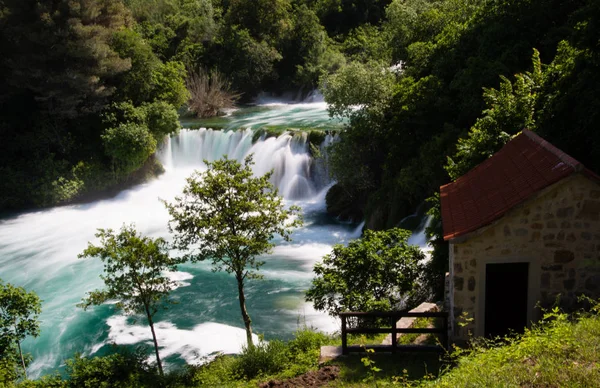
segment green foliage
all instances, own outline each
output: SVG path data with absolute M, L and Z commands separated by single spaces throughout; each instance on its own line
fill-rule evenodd
M 247 379 L 251 379 L 260 375 L 268 375 L 277 373 L 281 371 L 285 368 L 288 361 L 288 350 L 285 343 L 276 339 L 267 343 L 261 342 L 254 346 L 244 347 L 241 353 L 236 359 L 235 368 L 243 376 Z
M 15 286 L 9 283 L 4 283 L 0 278 L 0 367 L 2 371 L 0 374 L 0 383 L 4 382 L 8 383 L 22 374 L 25 378 L 27 377 L 25 357 L 22 352 L 20 342 L 28 336 L 38 337 L 39 333 L 39 325 L 38 317 L 41 312 L 41 301 L 34 291 L 28 292 L 23 288 Z M 16 372 L 16 363 L 19 363 L 23 371 Z
M 387 70 L 384 64 L 376 62 L 372 62 L 365 64 L 358 62 L 353 62 L 343 67 L 335 73 L 324 77 L 321 89 L 328 104 L 328 109 L 331 116 L 348 117 L 364 112 L 367 109 L 375 109 L 380 108 L 388 102 L 392 95 L 394 80 L 393 74 Z
M 126 174 L 138 169 L 149 156 L 155 152 L 157 143 L 155 139 L 146 126 L 132 123 L 125 123 L 112 128 L 108 128 L 101 137 L 104 145 L 106 154 L 112 159 L 115 170 L 122 174 Z
M 424 256 L 417 246 L 408 246 L 407 242 L 410 232 L 398 228 L 377 232 L 366 230 L 362 238 L 350 242 L 347 246 L 335 245 L 332 252 L 323 258 L 323 262 L 315 265 L 314 270 L 316 276 L 306 294 L 306 300 L 314 303 L 315 309 L 328 312 L 333 317 L 344 311 L 386 311 L 403 307 L 417 288 L 422 269 L 420 261 L 424 260 Z
M 280 43 L 282 59 L 277 65 L 282 82 L 293 83 L 287 87 L 305 87 L 314 88 L 322 76 L 333 72 L 345 63 L 345 59 L 328 36 L 315 13 L 305 5 L 299 5 L 294 8 L 293 19 L 293 28 L 286 39 Z
M 428 243 L 433 249 L 431 253 L 431 259 L 426 265 L 424 278 L 433 297 L 428 299 L 437 301 L 443 300 L 445 284 L 445 275 L 449 268 L 449 243 L 444 241 L 443 236 L 443 228 L 442 223 L 440 194 L 436 193 L 431 197 L 426 200 L 427 204 L 432 207 L 426 213 L 431 218 L 429 226 L 425 230 L 429 243 Z
M 98 229 L 96 236 L 100 241 L 99 247 L 89 243 L 87 248 L 77 257 L 82 258 L 99 257 L 104 264 L 104 275 L 100 276 L 105 283 L 106 289 L 89 292 L 87 297 L 83 299 L 79 306 L 85 309 L 93 305 L 100 305 L 109 300 L 117 300 L 116 306 L 128 314 L 143 312 L 147 319 L 152 333 L 159 372 L 162 377 L 163 373 L 152 317 L 167 300 L 169 292 L 178 283 L 169 279 L 163 272 L 168 271 L 176 271 L 180 261 L 169 257 L 167 243 L 163 238 L 152 239 L 138 234 L 133 226 L 123 226 L 117 235 L 110 229 Z
M 90 358 L 76 356 L 72 359 L 66 360 L 66 373 L 68 376 L 67 387 L 106 388 L 110 388 L 115 387 L 124 388 L 144 386 L 150 386 L 152 381 L 156 381 L 156 378 L 148 371 L 141 355 L 126 353 L 118 353 L 107 356 Z
M 500 342 L 484 342 L 465 352 L 459 352 L 460 356 L 457 360 L 457 367 L 451 370 L 438 380 L 425 386 L 451 387 L 462 386 L 547 386 L 592 387 L 597 385 L 600 380 L 600 370 L 596 365 L 599 357 L 595 350 L 600 343 L 600 318 L 596 315 L 583 315 L 572 321 L 564 314 L 555 309 L 545 315 L 546 322 L 527 331 L 520 337 L 509 337 Z
M 157 143 L 161 141 L 166 135 L 177 134 L 180 128 L 179 116 L 174 106 L 164 101 L 157 101 L 149 103 L 145 103 L 137 108 L 131 101 L 127 101 L 119 103 L 114 103 L 109 110 L 104 113 L 104 123 L 110 127 L 126 124 L 133 124 L 139 126 L 146 127 L 154 137 Z
M 145 114 L 145 122 L 149 130 L 157 141 L 160 141 L 165 136 L 177 134 L 180 128 L 179 116 L 174 106 L 164 101 L 156 101 L 152 103 L 142 105 L 142 108 Z
M 130 29 L 123 29 L 113 35 L 111 43 L 111 47 L 123 58 L 130 58 L 131 64 L 131 69 L 115 78 L 115 83 L 119 85 L 117 92 L 117 98 L 122 101 L 130 100 L 136 105 L 140 105 L 145 102 L 152 102 L 158 100 L 163 100 L 178 108 L 186 102 L 189 96 L 185 84 L 186 72 L 183 63 L 173 61 L 162 63 L 153 52 L 151 47 L 147 43 L 138 33 Z
M 222 50 L 218 59 L 218 66 L 221 71 L 230 78 L 234 87 L 242 92 L 246 95 L 252 95 L 256 94 L 263 84 L 276 78 L 274 65 L 283 58 L 279 52 L 265 41 L 256 40 L 247 29 L 236 26 L 226 27 L 222 40 Z
M 446 167 L 451 179 L 455 180 L 500 149 L 510 138 L 514 134 L 523 129 L 535 129 L 534 113 L 538 92 L 543 81 L 539 52 L 534 49 L 533 61 L 533 70 L 524 74 L 516 74 L 514 85 L 506 78 L 501 76 L 500 90 L 484 88 L 484 99 L 488 108 L 483 113 L 483 117 L 479 118 L 471 129 L 467 139 L 459 139 L 457 146 L 457 152 L 455 158 L 448 158 L 448 163 Z
M 366 368 L 370 371 L 370 375 L 363 379 L 363 382 L 374 382 L 376 387 L 377 385 L 376 381 L 375 383 L 376 377 L 375 379 L 376 373 L 381 372 L 381 368 L 377 367 L 376 365 L 376 361 L 375 361 L 369 357 L 369 354 L 375 352 L 374 349 L 365 349 L 367 356 L 361 358 L 361 361 L 365 367 Z
M 185 81 L 187 73 L 184 66 L 181 62 L 167 62 L 160 65 L 151 75 L 151 80 L 154 91 L 151 100 L 158 100 L 167 102 L 176 108 L 181 107 L 189 98 L 189 93 L 186 88 Z
M 70 117 L 81 116 L 90 111 L 98 111 L 113 90 L 108 80 L 128 69 L 128 60 L 119 57 L 109 46 L 111 34 L 129 23 L 125 6 L 118 0 L 83 0 L 76 3 L 65 0 L 42 4 L 32 0 L 8 0 L 3 3 L 4 12 L 0 15 L 2 28 L 0 43 L 3 52 L 10 53 L 2 57 L 0 64 L 2 70 L 2 99 L 25 97 L 34 108 L 51 114 Z
M 384 18 L 385 8 L 390 2 L 390 0 L 308 0 L 319 17 L 324 26 L 331 35 L 344 35 L 349 31 L 361 25 L 367 24 L 376 25 Z
M 286 210 L 282 200 L 277 191 L 269 181 L 272 171 L 260 177 L 254 177 L 251 167 L 253 163 L 252 156 L 245 158 L 244 165 L 236 161 L 226 158 L 212 162 L 206 162 L 207 170 L 203 172 L 196 171 L 187 180 L 182 197 L 176 197 L 173 203 L 164 202 L 171 217 L 169 225 L 170 231 L 175 233 L 175 246 L 182 251 L 190 250 L 185 257 L 193 261 L 212 260 L 214 271 L 224 271 L 234 274 L 237 282 L 240 307 L 247 333 L 248 347 L 252 347 L 251 319 L 245 308 L 244 284 L 247 279 L 259 278 L 257 272 L 264 263 L 256 259 L 258 255 L 269 253 L 274 246 L 272 239 L 276 234 L 289 242 L 292 228 L 302 224 L 298 207 L 293 206 Z
M 126 122 L 117 120 L 109 125 L 102 119 L 114 104 L 129 102 L 137 108 L 162 101 L 179 106 L 188 99 L 184 83 L 185 75 L 182 64 L 175 62 L 162 63 L 142 37 L 133 31 L 133 20 L 121 0 L 83 0 L 74 2 L 65 0 L 39 4 L 31 0 L 20 1 L 9 0 L 2 3 L 0 49 L 7 53 L 0 61 L 0 118 L 0 129 L 4 140 L 0 145 L 0 188 L 6 194 L 0 201 L 1 209 L 51 205 L 73 201 L 93 191 L 136 180 L 129 175 L 140 168 L 151 154 L 145 151 L 145 159 L 138 157 L 139 149 L 133 149 L 135 162 L 121 156 L 117 167 L 113 157 L 109 157 L 102 136 L 106 131 L 115 133 L 115 129 Z M 150 130 L 157 137 L 173 131 L 176 120 L 175 112 L 162 105 L 155 105 L 157 116 L 151 119 L 163 127 Z M 136 148 L 148 139 L 143 137 L 129 144 Z M 123 156 L 128 152 L 121 148 L 111 153 Z
M 389 64 L 391 61 L 390 37 L 387 30 L 367 24 L 358 27 L 351 31 L 341 44 L 341 48 L 344 53 L 351 61 L 355 61 L 363 63 L 367 63 L 371 61 L 375 61 L 384 64 Z
M 150 100 L 153 92 L 152 78 L 154 73 L 160 65 L 160 61 L 154 54 L 150 46 L 143 40 L 141 36 L 131 29 L 123 29 L 113 34 L 111 42 L 111 47 L 123 58 L 129 58 L 131 66 L 128 71 L 121 74 L 114 81 L 119 85 L 117 92 L 118 100 L 124 101 L 128 95 L 135 105 L 139 105 L 144 101 Z
M 225 16 L 225 21 L 227 25 L 234 26 L 240 26 L 247 29 L 252 37 L 260 41 L 265 41 L 271 45 L 275 45 L 279 39 L 288 34 L 292 27 L 291 12 L 291 0 L 230 0 L 228 10 Z
M 188 382 L 185 386 L 218 386 L 229 387 L 254 386 L 258 383 L 274 378 L 281 379 L 295 377 L 318 367 L 321 346 L 332 344 L 332 339 L 327 335 L 307 328 L 303 328 L 295 333 L 295 338 L 286 343 L 276 340 L 268 342 L 262 342 L 251 348 L 245 348 L 240 355 L 232 356 L 220 355 L 209 363 L 198 367 L 190 367 L 183 380 Z

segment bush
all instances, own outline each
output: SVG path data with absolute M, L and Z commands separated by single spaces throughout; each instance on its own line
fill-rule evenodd
M 86 358 L 76 357 L 67 361 L 67 373 L 69 377 L 68 384 L 69 387 L 109 388 L 116 387 L 129 387 L 152 386 L 151 381 L 157 378 L 152 372 L 148 371 L 146 366 L 140 355 L 129 353 L 118 353 L 104 357 Z
M 230 90 L 230 84 L 218 71 L 214 71 L 209 74 L 205 69 L 199 69 L 195 71 L 191 71 L 187 81 L 187 87 L 190 93 L 189 110 L 197 116 L 203 118 L 218 116 L 224 109 L 233 108 L 241 95 Z
M 245 347 L 242 352 L 236 360 L 235 367 L 245 378 L 251 379 L 257 376 L 277 373 L 285 369 L 288 363 L 288 349 L 284 342 L 278 340 L 274 340 L 268 343 L 263 342 L 251 347 Z
M 157 142 L 156 141 L 145 125 L 130 123 L 125 124 L 121 124 L 116 127 L 112 127 L 107 129 L 102 136 L 106 154 L 112 158 L 114 165 L 115 171 L 123 174 L 127 174 L 134 171 L 140 167 L 156 149 Z
M 316 350 L 320 351 L 320 347 L 331 341 L 330 338 L 325 334 L 321 332 L 316 332 L 306 328 L 303 329 L 299 330 L 295 333 L 295 338 L 288 343 L 289 350 L 292 356 L 297 356 L 301 354 L 301 353 L 312 352 Z
M 164 136 L 172 134 L 177 134 L 180 128 L 179 117 L 178 113 L 174 106 L 164 101 L 156 101 L 152 103 L 143 105 L 142 107 L 145 114 L 145 121 L 150 131 L 154 136 L 158 142 Z

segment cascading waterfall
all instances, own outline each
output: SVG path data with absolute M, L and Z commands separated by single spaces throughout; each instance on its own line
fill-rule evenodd
M 310 198 L 329 184 L 330 179 L 324 163 L 315 160 L 310 156 L 306 133 L 302 132 L 295 134 L 285 133 L 277 137 L 261 137 L 252 145 L 253 130 L 231 131 L 217 131 L 202 128 L 198 130 L 183 130 L 179 135 L 168 139 L 159 154 L 159 158 L 166 168 L 178 168 L 202 165 L 203 160 L 212 161 L 219 159 L 225 155 L 232 159 L 242 160 L 249 155 L 253 155 L 255 164 L 253 168 L 254 173 L 259 176 L 273 170 L 271 182 L 285 199 L 293 200 Z M 326 146 L 333 141 L 333 137 L 328 134 L 320 147 L 322 154 L 326 155 Z
M 261 269 L 264 280 L 248 282 L 247 301 L 255 332 L 264 334 L 267 340 L 275 338 L 289 339 L 298 328 L 298 322 L 328 331 L 338 329 L 337 323 L 304 302 L 304 292 L 310 284 L 313 265 L 329 252 L 333 244 L 346 242 L 361 235 L 355 225 L 342 224 L 326 216 L 324 198 L 330 183 L 326 168 L 325 146 L 335 140 L 329 135 L 321 146 L 324 157 L 316 161 L 311 157 L 305 134 L 286 133 L 277 137 L 261 138 L 253 143 L 251 130 L 219 131 L 203 129 L 195 131 L 184 130 L 164 143 L 158 155 L 165 168 L 165 173 L 155 180 L 124 191 L 113 198 L 82 204 L 58 207 L 20 214 L 0 221 L 0 279 L 37 292 L 43 299 L 40 338 L 28 338 L 23 343 L 23 349 L 34 357 L 28 373 L 34 378 L 54 371 L 77 352 L 87 356 L 114 352 L 112 345 L 150 347 L 150 334 L 142 317 L 126 317 L 110 303 L 85 311 L 75 306 L 87 292 L 102 287 L 100 260 L 78 260 L 77 256 L 93 238 L 97 228 L 117 229 L 124 223 L 134 223 L 142 234 L 169 238 L 167 227 L 169 217 L 159 198 L 170 201 L 181 192 L 186 178 L 196 169 L 205 170 L 204 160 L 215 160 L 225 155 L 240 160 L 254 153 L 256 175 L 273 170 L 272 181 L 288 203 L 303 207 L 305 226 L 294 231 L 292 244 L 277 239 L 273 253 L 260 258 L 266 263 Z M 245 342 L 234 279 L 226 273 L 213 273 L 209 262 L 181 265 L 178 272 L 168 274 L 180 284 L 170 293 L 179 303 L 157 314 L 155 318 L 161 353 L 167 365 L 200 362 L 215 352 L 236 353 Z M 248 122 L 281 124 L 290 116 L 298 123 L 329 125 L 324 103 L 295 105 L 282 104 L 263 107 L 243 117 Z

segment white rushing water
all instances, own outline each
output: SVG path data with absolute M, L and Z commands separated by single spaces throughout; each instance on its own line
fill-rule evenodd
M 112 351 L 111 344 L 128 345 L 148 345 L 150 336 L 142 317 L 124 317 L 111 303 L 84 311 L 76 306 L 88 291 L 103 287 L 101 279 L 102 265 L 99 260 L 77 258 L 89 241 L 95 242 L 96 228 L 119 228 L 125 223 L 134 223 L 141 233 L 154 237 L 170 237 L 167 230 L 168 214 L 158 198 L 170 201 L 181 192 L 186 178 L 196 169 L 206 169 L 203 160 L 216 160 L 224 155 L 241 160 L 249 154 L 254 154 L 256 175 L 273 170 L 272 180 L 288 203 L 301 205 L 305 216 L 305 225 L 294 233 L 292 243 L 278 242 L 273 254 L 263 258 L 266 263 L 262 270 L 265 280 L 248 282 L 247 289 L 249 311 L 253 318 L 255 332 L 264 334 L 266 338 L 290 338 L 301 323 L 327 331 L 337 330 L 339 324 L 304 302 L 303 292 L 309 287 L 313 264 L 330 251 L 333 244 L 346 242 L 361 235 L 357 226 L 339 223 L 324 216 L 324 197 L 329 181 L 324 166 L 310 157 L 305 135 L 285 135 L 259 140 L 252 144 L 252 130 L 224 131 L 201 130 L 185 131 L 165 142 L 158 155 L 165 167 L 165 173 L 157 179 L 124 191 L 110 199 L 25 213 L 0 221 L 0 279 L 36 292 L 43 300 L 41 320 L 41 336 L 36 339 L 28 338 L 22 346 L 34 357 L 28 371 L 33 377 L 52 372 L 77 352 L 87 355 L 105 354 Z M 180 284 L 172 293 L 178 304 L 157 315 L 157 330 L 162 354 L 168 363 L 199 362 L 218 351 L 229 353 L 239 352 L 245 340 L 233 279 L 225 273 L 213 273 L 209 263 L 183 264 L 178 272 L 168 274 Z M 281 120 L 294 106 L 272 107 L 271 115 Z M 313 109 L 312 116 L 325 116 L 323 104 L 317 103 L 311 107 L 304 104 L 301 109 Z
M 170 238 L 167 228 L 169 216 L 159 199 L 171 201 L 182 191 L 186 178 L 195 170 L 205 170 L 204 160 L 213 161 L 225 155 L 240 160 L 254 154 L 254 172 L 258 175 L 273 170 L 272 181 L 289 205 L 296 204 L 303 208 L 305 225 L 294 232 L 291 244 L 278 240 L 272 254 L 260 258 L 266 262 L 261 269 L 264 279 L 246 283 L 247 304 L 255 333 L 264 334 L 266 341 L 275 338 L 289 339 L 299 327 L 308 326 L 329 332 L 339 330 L 339 323 L 304 302 L 304 293 L 313 277 L 312 268 L 337 243 L 345 243 L 360 236 L 363 225 L 351 225 L 338 222 L 325 215 L 325 194 L 331 184 L 324 159 L 315 160 L 311 157 L 305 133 L 289 133 L 252 142 L 253 128 L 290 122 L 301 126 L 322 125 L 328 120 L 325 103 L 284 104 L 276 102 L 267 102 L 250 113 L 237 115 L 232 121 L 237 131 L 185 130 L 165 142 L 157 155 L 166 172 L 153 181 L 126 190 L 114 197 L 89 203 L 58 207 L 20 214 L 0 221 L 0 279 L 36 292 L 42 298 L 41 337 L 24 341 L 23 348 L 34 356 L 28 372 L 34 378 L 54 371 L 75 354 L 100 355 L 115 351 L 111 344 L 126 346 L 150 346 L 150 333 L 142 316 L 126 317 L 110 303 L 84 311 L 76 306 L 89 291 L 102 287 L 100 260 L 76 258 L 90 242 L 94 243 L 97 228 L 119 229 L 123 224 L 135 223 L 138 231 L 149 236 Z M 245 343 L 245 334 L 239 310 L 235 280 L 227 273 L 213 273 L 209 262 L 181 265 L 179 271 L 167 274 L 179 284 L 170 294 L 179 303 L 158 313 L 155 318 L 161 354 L 167 365 L 204 362 L 218 352 L 237 353 Z M 320 152 L 326 156 L 325 147 L 336 139 L 327 134 Z M 422 231 L 412 241 L 422 244 Z

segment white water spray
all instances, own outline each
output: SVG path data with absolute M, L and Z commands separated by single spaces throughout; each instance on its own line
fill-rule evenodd
M 168 214 L 158 198 L 170 201 L 181 192 L 187 178 L 194 169 L 206 169 L 203 160 L 217 160 L 225 154 L 240 161 L 250 153 L 254 154 L 256 175 L 274 169 L 272 181 L 289 203 L 298 204 L 305 208 L 305 226 L 294 232 L 292 245 L 278 241 L 274 254 L 260 258 L 267 262 L 264 267 L 265 280 L 248 284 L 248 300 L 256 331 L 270 338 L 288 338 L 297 328 L 298 316 L 303 316 L 307 325 L 329 330 L 338 326 L 325 315 L 316 312 L 303 301 L 303 291 L 308 287 L 312 273 L 312 265 L 331 249 L 332 244 L 346 242 L 353 237 L 353 226 L 333 222 L 324 216 L 324 194 L 329 182 L 328 176 L 310 156 L 306 137 L 288 133 L 275 138 L 265 138 L 252 142 L 253 131 L 214 131 L 204 129 L 196 131 L 185 130 L 165 143 L 158 156 L 165 168 L 165 173 L 157 179 L 124 191 L 110 199 L 25 213 L 0 221 L 0 279 L 37 292 L 43 300 L 41 336 L 35 339 L 29 338 L 23 343 L 24 350 L 32 355 L 34 360 L 29 369 L 31 377 L 51 373 L 76 352 L 86 355 L 110 352 L 110 343 L 125 344 L 147 342 L 147 333 L 138 332 L 138 326 L 143 327 L 143 317 L 138 317 L 136 322 L 124 320 L 114 305 L 107 304 L 84 312 L 75 306 L 87 292 L 102 287 L 100 260 L 78 260 L 77 255 L 84 250 L 89 240 L 95 242 L 96 228 L 118 228 L 124 223 L 135 223 L 141 233 L 154 237 L 168 237 Z M 181 302 L 157 317 L 158 336 L 163 340 L 160 352 L 168 358 L 167 362 L 195 362 L 217 350 L 232 352 L 240 351 L 240 342 L 227 340 L 234 334 L 243 336 L 243 326 L 236 301 L 236 293 L 227 274 L 210 272 L 210 263 L 185 264 L 178 273 L 168 274 L 181 283 L 171 294 Z M 298 109 L 310 111 L 305 117 L 327 117 L 321 104 L 302 104 L 301 108 L 288 105 L 271 109 L 269 120 L 283 122 L 289 113 L 297 114 Z

